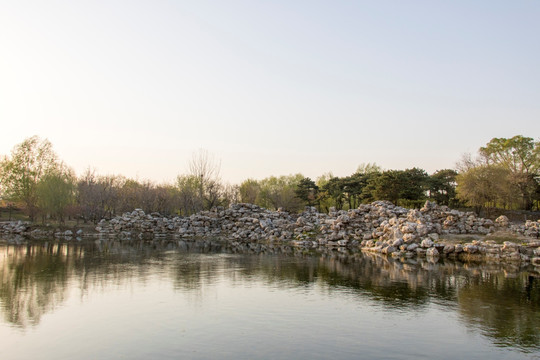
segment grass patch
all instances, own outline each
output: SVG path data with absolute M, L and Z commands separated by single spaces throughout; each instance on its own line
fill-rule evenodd
M 475 240 L 481 240 L 485 239 L 485 235 L 467 234 L 446 234 L 440 236 L 440 240 L 441 240 L 445 242 L 458 244 L 459 243 L 469 243 Z
M 524 243 L 528 242 L 529 238 L 522 236 L 518 235 L 514 233 L 499 231 L 501 232 L 497 232 L 487 235 L 484 240 L 489 240 L 494 241 L 499 244 L 501 244 L 505 242 L 505 241 L 509 241 L 515 243 Z
M 4 208 L 0 208 L 0 222 L 11 221 L 25 221 L 29 221 L 29 217 L 20 210 L 15 209 L 11 211 L 11 220 L 10 219 L 10 212 L 8 209 Z

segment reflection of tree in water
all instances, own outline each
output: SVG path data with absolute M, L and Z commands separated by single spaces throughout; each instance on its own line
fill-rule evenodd
M 102 288 L 111 284 L 122 284 L 131 279 L 144 279 L 148 272 L 148 264 L 144 265 L 143 259 L 159 258 L 162 253 L 137 243 L 126 246 L 114 241 L 79 243 L 55 243 L 45 242 L 29 245 L 10 245 L 0 246 L 0 304 L 6 320 L 11 323 L 22 327 L 38 324 L 42 315 L 52 310 L 65 300 L 69 283 L 74 280 L 78 282 L 83 298 L 90 288 Z M 152 261 L 159 265 L 160 261 Z
M 1 258 L 0 269 L 0 299 L 6 320 L 12 323 L 23 327 L 29 324 L 38 323 L 42 314 L 53 309 L 64 300 L 68 278 L 68 264 L 70 260 L 65 247 L 56 245 L 45 244 L 41 247 L 29 246 L 11 246 L 0 249 Z
M 491 274 L 482 274 L 469 277 L 465 283 L 459 290 L 458 300 L 460 313 L 465 322 L 479 329 L 486 335 L 494 339 L 496 343 L 502 346 L 519 346 L 525 349 L 540 346 L 540 288 L 539 279 L 525 273 L 521 273 L 508 276 L 503 272 Z
M 301 286 L 309 286 L 316 282 L 322 285 L 329 291 L 345 289 L 353 291 L 363 298 L 367 297 L 379 303 L 387 309 L 396 309 L 400 311 L 417 311 L 431 302 L 458 309 L 466 326 L 481 329 L 482 333 L 493 339 L 495 343 L 504 346 L 517 346 L 526 351 L 536 351 L 540 345 L 540 278 L 531 276 L 529 272 L 497 264 L 466 264 L 450 261 L 435 263 L 413 260 L 402 262 L 372 254 L 347 254 L 329 251 L 317 254 L 306 254 L 300 251 L 292 252 L 287 249 L 268 256 L 260 257 L 238 257 L 230 260 L 245 266 L 243 272 L 247 275 L 255 274 L 269 284 L 294 287 Z
M 277 254 L 260 257 L 244 257 L 230 258 L 236 263 L 243 266 L 245 275 L 255 274 L 273 286 L 279 285 L 286 287 L 310 286 L 316 283 L 328 291 L 344 289 L 352 290 L 361 296 L 366 296 L 382 302 L 384 306 L 402 307 L 415 307 L 424 305 L 433 294 L 429 291 L 430 283 L 435 283 L 439 291 L 436 295 L 448 297 L 448 293 L 453 293 L 451 288 L 433 271 L 423 271 L 420 267 L 388 261 L 381 257 L 371 256 L 359 253 L 353 254 L 348 254 L 336 252 L 314 253 L 291 252 L 285 249 Z
M 20 326 L 38 323 L 42 314 L 52 310 L 65 300 L 69 283 L 75 282 L 80 288 L 80 293 L 83 298 L 94 289 L 104 289 L 113 285 L 124 285 L 132 281 L 145 283 L 153 275 L 157 274 L 171 280 L 173 288 L 195 297 L 195 301 L 204 296 L 206 288 L 224 279 L 233 286 L 261 282 L 276 288 L 308 288 L 316 286 L 326 292 L 345 291 L 362 299 L 369 299 L 384 308 L 402 311 L 419 311 L 431 303 L 457 308 L 465 325 L 480 329 L 497 343 L 521 346 L 526 349 L 534 349 L 540 346 L 540 290 L 539 279 L 529 278 L 528 273 L 513 269 L 508 277 L 508 269 L 500 265 L 468 265 L 447 261 L 434 264 L 429 262 L 412 260 L 402 262 L 371 254 L 348 253 L 336 251 L 308 252 L 286 247 L 276 247 L 262 252 L 236 248 L 209 241 L 191 242 L 166 240 L 144 241 L 99 240 L 64 244 L 44 243 L 33 245 L 12 245 L 0 247 L 0 301 L 6 320 Z

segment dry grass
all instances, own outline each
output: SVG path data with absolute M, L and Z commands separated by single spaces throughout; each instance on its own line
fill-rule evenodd
M 506 241 L 517 243 L 526 243 L 532 239 L 511 232 L 505 231 L 498 231 L 487 235 L 467 234 L 453 234 L 441 235 L 441 240 L 445 242 L 457 244 L 469 243 L 475 240 L 489 241 L 493 241 L 498 244 L 502 244 Z
M 475 240 L 481 240 L 485 239 L 485 235 L 467 234 L 446 234 L 440 236 L 441 241 L 446 243 L 459 244 L 467 243 L 471 242 Z
M 490 240 L 500 244 L 505 243 L 503 242 L 508 241 L 516 243 L 526 243 L 531 240 L 530 238 L 510 232 L 506 231 L 497 231 L 497 232 L 490 234 L 485 237 L 485 240 Z

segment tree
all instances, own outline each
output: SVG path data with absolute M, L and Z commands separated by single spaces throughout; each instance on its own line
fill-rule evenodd
M 433 174 L 430 177 L 428 182 L 429 196 L 430 199 L 435 201 L 440 205 L 445 205 L 450 206 L 454 204 L 456 200 L 456 182 L 457 172 L 452 169 L 445 169 L 441 170 L 438 170 Z
M 300 174 L 284 176 L 277 177 L 273 176 L 259 181 L 260 187 L 261 188 L 256 204 L 269 209 L 277 209 L 282 208 L 290 212 L 298 212 L 302 207 L 302 203 L 300 199 L 296 197 L 295 190 L 304 176 Z
M 323 211 L 328 212 L 330 207 L 334 206 L 332 201 L 324 187 L 334 175 L 330 172 L 327 172 L 318 177 L 315 182 L 319 189 L 317 202 L 318 202 L 319 211 Z
M 401 181 L 400 181 L 402 188 L 401 187 L 400 198 L 402 199 L 416 201 L 424 200 L 426 196 L 426 191 L 428 187 L 429 177 L 425 170 L 417 168 L 412 168 L 400 172 Z
M 124 177 L 115 175 L 97 176 L 93 170 L 88 169 L 79 180 L 77 184 L 77 201 L 80 212 L 80 216 L 86 221 L 90 220 L 96 223 L 104 218 L 110 218 L 115 214 L 118 209 L 122 210 L 121 189 L 126 180 Z M 133 210 L 132 207 L 129 211 Z
M 89 221 L 96 223 L 104 216 L 105 211 L 103 202 L 101 196 L 101 185 L 99 180 L 95 173 L 95 170 L 87 169 L 83 175 L 79 179 L 77 183 L 77 201 L 80 212 L 79 216 L 83 219 L 85 223 Z
M 220 205 L 224 191 L 224 188 L 219 176 L 220 170 L 220 162 L 218 161 L 205 150 L 201 149 L 198 152 L 194 153 L 189 163 L 189 173 L 192 178 L 190 181 L 190 186 L 197 186 L 198 201 L 196 203 L 201 207 L 197 210 L 208 209 Z
M 5 157 L 0 164 L 0 181 L 3 191 L 5 197 L 13 201 L 22 202 L 31 220 L 34 220 L 38 210 L 38 202 L 37 185 L 47 174 L 51 173 L 59 167 L 57 156 L 53 150 L 52 145 L 48 140 L 34 136 L 25 140 L 20 144 L 16 145 L 11 152 L 11 158 Z
M 458 169 L 460 174 L 457 178 L 458 197 L 477 207 L 487 206 L 531 210 L 535 202 L 540 201 L 540 144 L 531 138 L 518 135 L 511 138 L 493 138 L 486 146 L 479 148 L 479 155 L 475 160 L 469 155 L 464 157 L 458 164 Z M 487 189 L 480 185 L 488 183 L 491 188 Z M 470 183 L 480 183 L 476 189 Z M 483 179 L 488 175 L 492 179 Z
M 518 135 L 511 138 L 493 138 L 485 147 L 481 147 L 479 151 L 489 164 L 494 165 L 501 166 L 507 169 L 510 175 L 508 178 L 509 183 L 519 191 L 521 198 L 521 207 L 526 210 L 530 210 L 532 208 L 539 185 L 537 179 L 539 174 L 540 164 L 539 154 L 540 143 L 536 142 L 531 138 Z
M 338 177 L 332 177 L 321 187 L 327 197 L 332 200 L 332 202 L 336 209 L 339 210 L 343 209 L 345 201 L 344 188 L 344 183 L 342 179 Z
M 296 196 L 303 201 L 309 206 L 314 206 L 317 202 L 319 189 L 315 182 L 307 177 L 305 177 L 299 181 L 295 190 L 294 191 Z
M 240 195 L 240 202 L 246 203 L 255 204 L 261 190 L 261 187 L 257 180 L 251 179 L 247 179 L 241 183 L 238 190 Z
M 371 178 L 369 187 L 371 190 L 373 198 L 377 200 L 386 200 L 390 201 L 395 204 L 397 204 L 399 199 L 400 199 L 402 184 L 401 185 L 402 180 L 401 171 L 397 170 L 388 170 L 381 173 L 377 176 Z
M 69 206 L 73 204 L 75 199 L 75 191 L 76 187 L 75 183 L 76 179 L 72 170 L 64 166 L 60 166 L 59 168 L 49 172 L 40 179 L 37 185 L 36 190 L 39 210 L 44 220 L 47 217 L 54 218 L 63 224 Z
M 366 174 L 356 173 L 352 175 L 342 178 L 341 180 L 343 188 L 342 187 L 344 197 L 348 205 L 348 208 L 351 209 L 357 208 L 362 198 L 363 189 L 366 185 Z
M 177 177 L 176 185 L 179 193 L 179 201 L 180 213 L 183 215 L 189 215 L 195 213 L 199 211 L 203 208 L 202 199 L 199 193 L 200 189 L 200 185 L 199 183 L 200 179 L 192 175 L 182 175 Z
M 511 200 L 514 195 L 508 185 L 508 179 L 511 175 L 508 169 L 499 165 L 493 165 L 481 164 L 457 175 L 456 180 L 458 185 L 456 189 L 458 198 L 474 208 L 478 213 L 483 208 L 495 207 L 498 204 L 504 204 Z
M 240 202 L 240 195 L 239 186 L 237 185 L 226 184 L 223 186 L 222 201 L 222 206 L 227 206 L 231 204 Z
M 380 173 L 382 172 L 382 168 L 375 163 L 363 163 L 359 165 L 357 169 L 356 174 L 360 174 L 364 175 L 369 174 Z
M 365 164 L 361 164 L 358 168 L 356 173 L 351 176 L 357 178 L 358 186 L 357 190 L 358 192 L 357 196 L 359 203 L 368 203 L 373 201 L 374 199 L 372 192 L 373 189 L 369 187 L 371 181 L 373 184 L 373 179 L 379 176 L 383 172 L 382 168 L 374 163 L 369 163 Z

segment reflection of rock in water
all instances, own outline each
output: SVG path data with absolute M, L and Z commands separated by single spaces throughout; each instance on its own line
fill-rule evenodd
M 99 240 L 86 242 L 22 244 L 0 246 L 0 302 L 7 321 L 22 326 L 38 323 L 42 314 L 52 310 L 65 299 L 68 283 L 77 282 L 83 299 L 93 289 L 137 281 L 159 271 L 160 277 L 170 280 L 174 287 L 197 297 L 202 297 L 206 286 L 214 284 L 223 275 L 230 280 L 246 282 L 262 281 L 273 286 L 292 288 L 318 286 L 329 292 L 344 290 L 388 309 L 419 311 L 431 303 L 459 309 L 464 324 L 479 329 L 497 343 L 514 344 L 530 349 L 540 347 L 540 285 L 538 279 L 516 266 L 497 264 L 479 264 L 444 261 L 435 263 L 418 259 L 400 260 L 379 255 L 323 248 L 319 251 L 307 250 L 284 245 L 238 244 L 224 243 L 210 240 L 194 241 L 160 239 L 151 241 L 137 240 Z

